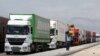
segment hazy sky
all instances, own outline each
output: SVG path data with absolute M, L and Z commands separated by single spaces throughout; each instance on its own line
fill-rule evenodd
M 49 19 L 53 19 L 58 20 L 67 24 L 68 23 L 75 24 L 77 27 L 90 30 L 99 32 L 100 34 L 100 0 L 0 0 L 0 16 L 9 17 L 9 13 L 20 14 L 18 13 L 25 14 L 31 14 L 33 13 Z

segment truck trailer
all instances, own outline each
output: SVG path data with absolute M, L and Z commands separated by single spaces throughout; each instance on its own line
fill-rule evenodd
M 87 37 L 86 36 L 86 30 L 85 29 L 81 29 L 80 28 L 79 33 L 80 44 L 85 44 L 86 42 Z
M 6 35 L 7 23 L 9 19 L 4 17 L 0 17 L 0 51 L 4 51 L 4 47 L 5 39 Z
M 87 40 L 86 38 L 87 43 L 91 43 L 91 31 L 87 30 L 86 31 L 86 36 Z
M 96 32 L 91 32 L 91 39 L 92 37 L 91 42 L 96 42 Z
M 67 27 L 65 26 L 66 25 L 58 21 L 50 20 L 50 34 L 51 42 L 49 44 L 49 48 L 52 49 L 63 47 L 65 46 L 65 34 Z
M 31 52 L 45 50 L 48 48 L 49 48 L 48 42 L 49 44 L 50 40 L 50 19 L 46 19 L 37 15 L 33 14 L 11 14 L 10 16 L 10 20 L 8 21 L 7 32 L 5 42 L 5 50 L 6 54 L 10 54 L 12 52 Z

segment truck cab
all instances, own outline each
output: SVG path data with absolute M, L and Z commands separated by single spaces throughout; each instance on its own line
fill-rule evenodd
M 56 48 L 58 46 L 56 45 L 57 39 L 57 32 L 58 34 L 57 30 L 58 32 L 57 27 L 57 22 L 52 20 L 50 22 L 50 35 L 51 41 L 49 45 L 49 48 L 52 49 Z
M 51 20 L 50 23 L 50 35 L 51 41 L 49 45 L 50 50 L 51 49 L 60 48 L 65 46 L 65 36 L 66 28 L 65 24 L 62 23 L 57 21 Z
M 7 28 L 7 32 L 5 42 L 5 52 L 8 54 L 10 54 L 10 52 L 30 52 L 30 44 L 32 43 L 31 34 L 31 23 L 29 21 L 32 16 L 30 15 L 10 15 L 10 20 L 8 22 Z

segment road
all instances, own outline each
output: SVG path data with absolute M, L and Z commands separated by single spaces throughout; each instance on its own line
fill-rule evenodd
M 75 53 L 71 55 L 68 56 L 100 56 L 100 43 L 99 45 L 86 49 L 83 50 L 79 52 Z
M 22 54 L 16 54 L 6 55 L 6 53 L 0 53 L 0 56 L 25 56 Z
M 6 53 L 0 53 L 0 56 L 48 56 L 46 55 L 51 56 L 65 56 L 74 52 L 75 52 L 85 49 L 83 48 L 88 48 L 96 45 L 100 45 L 98 44 L 100 43 L 89 43 L 91 44 L 86 44 L 77 46 L 71 47 L 69 51 L 65 51 L 67 50 L 64 48 L 57 49 L 53 50 L 50 50 L 42 52 L 34 53 L 30 54 L 24 53 L 20 54 L 22 53 L 18 53 L 14 54 L 16 53 L 10 55 L 6 55 Z M 99 49 L 100 46 L 98 47 Z M 75 56 L 76 56 L 76 55 L 75 54 Z

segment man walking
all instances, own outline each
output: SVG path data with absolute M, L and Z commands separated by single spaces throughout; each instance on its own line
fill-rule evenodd
M 70 50 L 69 49 L 71 45 L 72 37 L 71 38 L 71 33 L 70 33 L 67 31 L 65 35 L 66 46 L 66 50 Z

